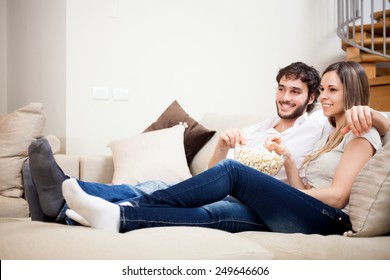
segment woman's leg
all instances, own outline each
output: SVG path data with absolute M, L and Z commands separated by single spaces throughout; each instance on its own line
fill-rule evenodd
M 258 231 L 267 229 L 260 221 L 251 209 L 239 202 L 233 198 L 229 197 L 223 200 L 203 207 L 193 208 L 161 207 L 152 207 L 145 209 L 145 213 L 142 212 L 144 208 L 134 208 L 127 206 L 119 206 L 97 197 L 89 195 L 82 190 L 75 179 L 69 179 L 64 182 L 63 187 L 63 193 L 69 205 L 73 211 L 67 211 L 67 214 L 76 221 L 84 225 L 89 225 L 95 228 L 113 231 L 119 230 L 120 213 L 120 209 L 130 209 L 135 210 L 129 212 L 130 222 L 125 224 L 121 231 L 124 232 L 139 228 L 147 227 L 168 226 L 198 226 L 212 228 L 216 228 L 232 232 L 247 231 Z M 146 219 L 139 219 L 138 216 L 146 216 Z
M 218 229 L 230 232 L 253 231 L 269 231 L 262 221 L 256 215 L 251 209 L 233 198 L 229 197 L 222 200 L 200 207 L 165 207 L 161 206 L 151 207 L 138 207 L 120 206 L 121 216 L 120 232 L 127 232 L 135 229 L 144 228 L 166 226 L 194 226 Z
M 340 234 L 351 228 L 348 216 L 338 209 L 333 208 L 274 178 L 234 161 L 226 160 L 209 170 L 203 173 L 167 189 L 143 196 L 133 205 L 141 207 L 123 206 L 117 206 L 106 201 L 93 199 L 99 207 L 93 207 L 93 203 L 80 203 L 80 199 L 74 199 L 70 196 L 66 198 L 71 207 L 88 221 L 92 227 L 102 228 L 103 223 L 99 221 L 118 221 L 121 232 L 145 226 L 151 226 L 156 220 L 161 226 L 165 222 L 171 223 L 173 218 L 176 225 L 189 225 L 182 217 L 196 218 L 201 211 L 196 207 L 218 201 L 230 194 L 254 210 L 256 215 L 271 231 L 282 232 L 293 232 L 327 234 Z M 87 199 L 88 195 L 84 193 L 81 197 Z M 83 190 L 76 184 L 75 189 Z M 119 210 L 111 211 L 114 206 Z M 108 218 L 113 212 L 117 214 Z M 190 220 L 190 224 L 198 222 Z M 218 222 L 217 229 L 222 225 Z
M 294 232 L 328 234 L 339 234 L 351 229 L 349 217 L 340 210 L 329 206 L 314 198 L 272 177 L 232 160 L 225 160 L 209 170 L 183 182 L 177 184 L 165 190 L 155 192 L 150 195 L 142 196 L 137 203 L 143 210 L 124 208 L 121 215 L 122 222 L 121 227 L 126 228 L 125 223 L 131 223 L 136 217 L 126 218 L 135 214 L 133 210 L 140 211 L 137 217 L 145 220 L 149 219 L 148 214 L 149 208 L 156 207 L 197 207 L 220 200 L 227 195 L 231 195 L 252 209 L 271 231 L 284 232 Z

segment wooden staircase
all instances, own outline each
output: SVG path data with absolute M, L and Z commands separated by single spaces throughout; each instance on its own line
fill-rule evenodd
M 370 82 L 371 94 L 370 106 L 378 110 L 385 111 L 390 111 L 390 8 L 389 10 L 379 11 L 372 14 L 372 23 L 360 25 L 349 24 L 348 29 L 347 40 L 342 38 L 342 48 L 346 53 L 346 59 L 352 61 L 359 62 L 365 69 Z

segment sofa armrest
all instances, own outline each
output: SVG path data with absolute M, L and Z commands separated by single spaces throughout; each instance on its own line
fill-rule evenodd
M 106 155 L 108 156 L 103 155 L 99 156 L 85 156 L 80 158 L 80 180 L 90 182 L 96 182 L 106 184 L 111 184 L 112 182 L 114 171 L 114 166 L 112 156 Z

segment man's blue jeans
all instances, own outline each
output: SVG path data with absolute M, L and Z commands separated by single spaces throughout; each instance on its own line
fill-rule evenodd
M 197 226 L 217 228 L 232 232 L 249 231 L 266 231 L 267 229 L 250 208 L 231 197 L 225 197 L 223 200 L 203 206 L 197 209 L 197 220 L 191 220 L 191 226 Z M 136 199 L 143 195 L 153 193 L 154 191 L 166 189 L 170 186 L 160 181 L 148 181 L 135 186 L 127 185 L 108 185 L 90 182 L 85 182 L 78 180 L 80 187 L 87 193 L 104 199 L 110 202 L 118 204 Z M 75 225 L 76 223 L 65 215 L 65 211 L 70 208 L 65 204 L 57 217 L 57 221 L 63 221 L 69 225 Z M 167 218 L 164 222 L 160 223 L 156 222 L 153 226 L 176 225 L 177 221 L 175 216 L 165 218 Z
M 139 228 L 163 225 L 194 225 L 201 222 L 205 215 L 202 206 L 221 200 L 230 195 L 251 208 L 262 222 L 272 231 L 285 233 L 330 234 L 341 234 L 351 229 L 350 217 L 341 210 L 328 205 L 283 182 L 233 160 L 228 159 L 221 162 L 214 167 L 200 174 L 166 189 L 154 192 L 149 195 L 144 195 L 134 200 L 131 206 L 120 206 L 120 232 L 125 232 Z M 222 222 L 214 225 L 205 224 L 205 226 L 228 230 Z

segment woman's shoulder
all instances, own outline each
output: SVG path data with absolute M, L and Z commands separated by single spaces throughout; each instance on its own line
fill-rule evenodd
M 382 147 L 382 143 L 380 135 L 376 128 L 372 127 L 368 132 L 359 136 L 354 135 L 352 132 L 349 132 L 346 136 L 344 140 L 344 144 L 346 144 L 353 139 L 358 138 L 364 138 L 371 143 L 371 144 L 376 150 L 377 151 L 381 149 Z

